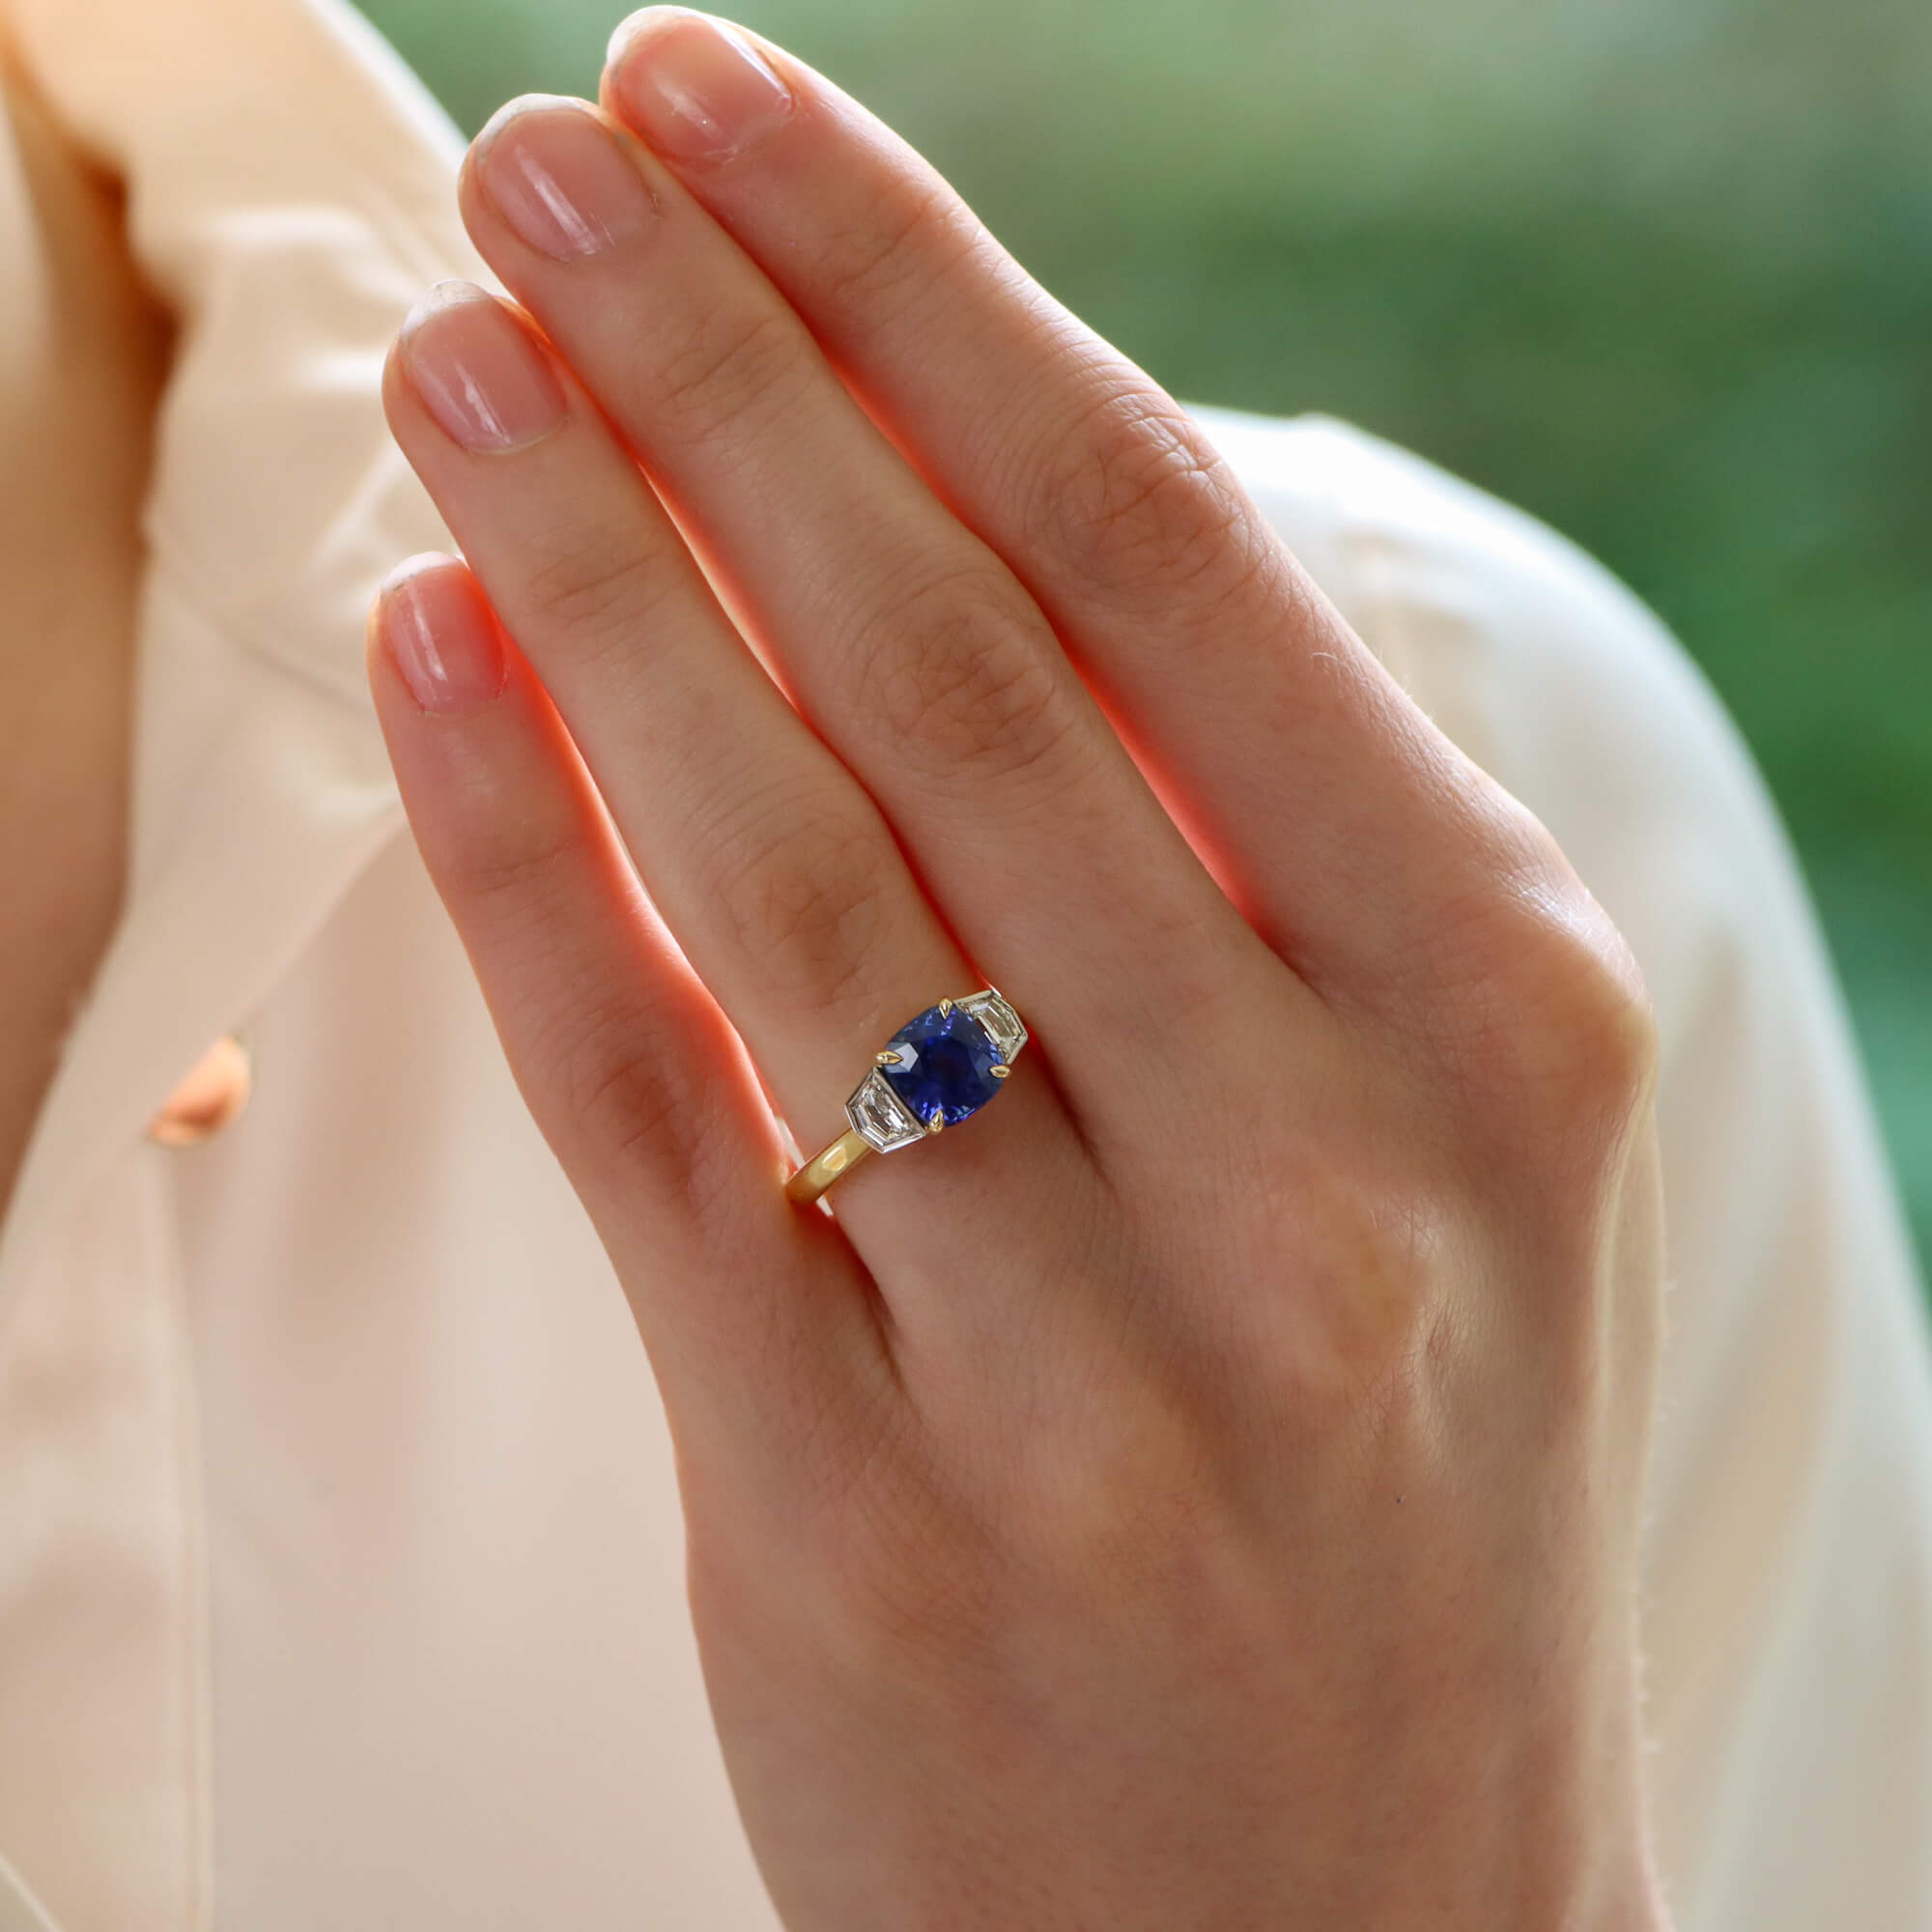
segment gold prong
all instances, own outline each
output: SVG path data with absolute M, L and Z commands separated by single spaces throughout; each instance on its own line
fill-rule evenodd
M 936 1111 L 925 1125 L 929 1135 L 936 1136 L 943 1130 L 945 1123 L 945 1119 L 943 1111 Z
M 949 998 L 943 998 L 939 1004 L 939 1010 L 943 1016 L 950 1015 L 954 1003 Z
M 1004 1080 L 1009 1077 L 1012 1070 L 1009 1065 L 996 1064 L 989 1068 L 990 1076 L 997 1080 Z
M 899 1065 L 899 1058 L 896 1050 L 882 1050 L 875 1054 L 875 1064 L 881 1067 Z

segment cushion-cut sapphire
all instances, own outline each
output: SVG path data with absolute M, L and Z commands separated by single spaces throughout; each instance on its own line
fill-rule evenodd
M 887 1047 L 896 1061 L 880 1068 L 887 1082 L 921 1120 L 928 1124 L 939 1113 L 948 1126 L 973 1114 L 998 1092 L 1002 1083 L 990 1069 L 1003 1064 L 994 1040 L 977 1018 L 957 1008 L 944 1013 L 935 1006 L 917 1016 L 893 1037 Z

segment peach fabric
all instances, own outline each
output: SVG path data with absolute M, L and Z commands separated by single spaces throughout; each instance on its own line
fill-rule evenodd
M 730 1801 L 682 1601 L 682 1527 L 660 1406 L 609 1263 L 507 1077 L 475 985 L 408 838 L 362 681 L 361 624 L 375 582 L 401 554 L 447 540 L 384 431 L 376 393 L 384 347 L 412 298 L 442 274 L 485 275 L 453 212 L 459 136 L 393 54 L 336 0 L 0 0 L 0 24 L 76 147 L 128 182 L 130 248 L 180 325 L 148 506 L 128 904 L 36 1125 L 0 1236 L 0 1932 L 341 1932 L 342 1927 L 771 1932 L 775 1922 Z M 1683 1932 L 1932 1928 L 1932 1375 L 1902 1220 L 1812 915 L 1760 780 L 1707 687 L 1653 618 L 1597 567 L 1534 522 L 1342 423 L 1199 413 L 1325 588 L 1439 724 L 1543 815 L 1636 948 L 1659 1006 L 1673 1291 L 1644 1593 L 1658 1840 Z M 147 1128 L 217 1041 L 244 1035 L 253 1097 L 215 1131 L 168 1147 Z M 32 289 L 36 244 L 0 138 L 0 290 Z M 43 345 L 15 333 L 0 381 L 31 384 Z

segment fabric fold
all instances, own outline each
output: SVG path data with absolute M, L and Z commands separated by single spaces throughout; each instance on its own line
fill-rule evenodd
M 401 817 L 362 668 L 362 625 L 376 582 L 399 556 L 450 543 L 444 526 L 392 442 L 373 399 L 384 352 L 408 306 L 432 280 L 458 271 L 495 285 L 464 236 L 450 186 L 462 138 L 380 38 L 346 7 L 188 0 L 156 9 L 109 0 L 5 0 L 6 25 L 76 146 L 127 184 L 128 235 L 138 269 L 178 324 L 144 524 L 149 553 L 136 642 L 138 676 L 127 897 L 113 941 L 66 1042 L 0 1233 L 0 1334 L 36 1247 L 102 1163 L 122 1154 L 213 1039 L 239 1024 Z

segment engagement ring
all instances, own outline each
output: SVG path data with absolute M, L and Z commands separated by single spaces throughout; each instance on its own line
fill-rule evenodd
M 810 1204 L 872 1151 L 890 1152 L 935 1134 L 974 1114 L 999 1092 L 1029 1034 L 1012 1006 L 995 989 L 986 989 L 960 999 L 945 999 L 904 1025 L 875 1056 L 875 1063 L 845 1104 L 850 1128 L 791 1176 L 784 1190 L 793 1203 Z

